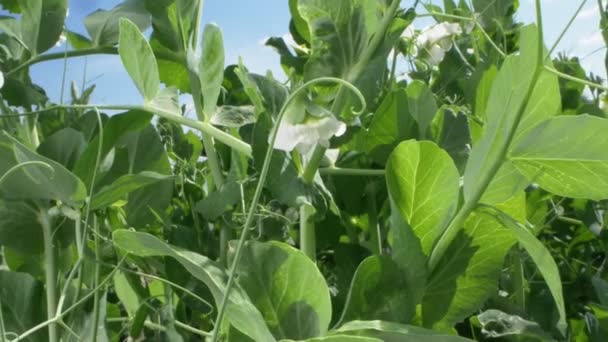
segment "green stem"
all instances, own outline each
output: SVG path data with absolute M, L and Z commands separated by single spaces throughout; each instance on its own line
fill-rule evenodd
M 314 218 L 315 208 L 308 204 L 304 204 L 300 206 L 300 250 L 314 262 L 316 262 L 316 238 L 315 225 Z
M 299 94 L 314 84 L 321 83 L 333 82 L 347 86 L 358 96 L 362 104 L 362 112 L 366 107 L 365 99 L 358 89 L 351 84 L 341 79 L 330 77 L 324 77 L 312 80 L 304 84 L 295 90 L 284 103 L 277 117 L 276 122 L 271 130 L 269 140 L 269 145 L 267 149 L 259 179 L 247 216 L 235 253 L 230 270 L 225 292 L 221 302 L 214 326 L 213 334 L 211 340 L 213 342 L 217 342 L 219 337 L 219 333 L 227 305 L 231 290 L 233 288 L 237 270 L 242 254 L 243 247 L 249 235 L 251 226 L 253 222 L 257 206 L 267 178 L 270 166 L 270 163 L 276 140 L 279 126 L 285 114 L 286 109 Z
M 44 245 L 44 253 L 46 292 L 47 314 L 47 318 L 50 320 L 55 317 L 57 300 L 56 302 L 57 268 L 55 254 L 52 238 L 53 234 L 49 214 L 41 208 L 38 215 L 38 218 L 42 228 Z M 58 333 L 57 326 L 54 322 L 48 325 L 49 335 L 49 342 L 58 342 Z
M 224 223 L 220 228 L 220 262 L 223 267 L 228 267 L 228 244 L 232 236 L 232 231 L 228 225 Z
M 23 63 L 6 73 L 6 77 L 11 76 L 11 75 L 32 65 L 47 61 L 69 58 L 79 57 L 100 54 L 118 55 L 118 51 L 117 47 L 104 46 L 102 47 L 98 47 L 75 50 L 64 52 L 52 53 L 39 55 Z M 172 52 L 160 51 L 155 51 L 155 56 L 160 59 L 176 62 L 185 65 L 186 61 L 186 58 Z
M 9 114 L 0 116 L 0 119 L 4 117 L 24 116 L 35 115 L 55 110 L 60 108 L 77 109 L 88 109 L 115 110 L 137 110 L 146 112 L 157 115 L 170 121 L 199 130 L 201 133 L 206 134 L 214 138 L 248 157 L 252 157 L 252 149 L 250 145 L 235 137 L 215 127 L 208 123 L 190 119 L 180 115 L 165 111 L 161 109 L 146 105 L 143 106 L 139 105 L 56 105 L 36 111 L 13 115 Z
M 514 123 L 510 128 L 506 138 L 499 148 L 495 158 L 490 161 L 488 172 L 482 175 L 478 181 L 480 185 L 465 203 L 440 237 L 432 251 L 429 260 L 429 265 L 428 269 L 432 272 L 462 228 L 466 220 L 476 207 L 483 194 L 504 162 L 507 152 L 530 100 L 532 92 L 536 84 L 541 73 L 544 62 L 544 53 L 543 30 L 542 19 L 540 5 L 540 0 L 536 0 L 536 11 L 538 26 L 538 42 L 536 67 L 531 81 L 526 90 L 524 101 L 519 106 L 515 118 Z
M 345 168 L 341 168 L 333 167 L 331 168 L 320 168 L 319 171 L 320 175 L 337 176 L 364 176 L 381 177 L 385 177 L 385 170 L 377 169 L 379 170 L 371 169 L 363 169 Z
M 18 336 L 14 341 L 20 341 L 25 339 L 36 332 L 45 327 L 53 325 L 60 321 L 64 317 L 71 312 L 76 308 L 81 305 L 98 291 L 109 281 L 114 278 L 113 276 L 119 267 L 121 267 L 126 259 L 127 255 L 125 255 L 119 262 L 116 268 L 111 271 L 98 286 L 94 288 L 77 301 L 64 311 L 57 314 L 43 322 L 42 322 L 26 331 Z
M 202 337 L 207 337 L 211 336 L 211 333 L 194 328 L 178 320 L 173 320 L 175 326 L 192 333 Z M 167 331 L 165 327 L 159 324 L 147 320 L 144 322 L 144 326 L 150 329 L 159 331 L 163 332 Z M 108 318 L 107 321 L 109 323 L 129 323 L 131 318 L 123 317 L 119 317 L 117 318 Z
M 574 82 L 594 88 L 605 91 L 608 91 L 608 87 L 604 86 L 582 79 L 563 73 L 551 67 L 545 65 L 544 68 L 547 71 L 561 78 Z
M 323 160 L 324 156 L 325 156 L 326 148 L 321 145 L 316 145 L 315 149 L 314 149 L 310 159 L 308 162 L 306 167 L 302 176 L 303 181 L 307 184 L 312 184 L 314 180 L 314 176 L 315 176 L 318 170 L 320 164 Z
M 93 215 L 93 230 L 94 240 L 95 258 L 96 262 L 94 268 L 94 287 L 98 287 L 100 280 L 100 266 L 99 262 L 101 258 L 99 238 L 100 231 L 99 230 L 99 226 L 96 215 Z M 93 332 L 92 336 L 93 342 L 97 342 L 97 335 L 99 323 L 100 315 L 99 300 L 100 302 L 100 291 L 95 291 L 94 297 L 93 310 L 94 315 L 93 326 Z

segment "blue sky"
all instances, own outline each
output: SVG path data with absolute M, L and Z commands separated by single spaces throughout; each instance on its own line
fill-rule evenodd
M 225 42 L 227 63 L 235 63 L 241 55 L 249 69 L 255 72 L 262 73 L 269 69 L 279 76 L 282 72 L 279 65 L 279 59 L 273 50 L 262 45 L 265 38 L 271 36 L 284 36 L 288 31 L 289 13 L 287 0 L 206 0 L 203 17 L 204 23 L 214 22 L 222 28 Z M 136 104 L 141 102 L 141 98 L 123 68 L 118 56 L 96 56 L 87 58 L 87 81 L 98 85 L 91 102 L 99 104 Z M 599 12 L 596 0 L 589 0 L 573 26 L 557 49 L 584 58 L 582 62 L 587 69 L 605 77 L 605 72 L 603 66 L 604 50 L 588 55 L 604 45 L 598 28 Z M 547 45 L 552 45 L 579 5 L 582 0 L 542 0 Z M 61 73 L 63 69 L 63 61 L 53 61 L 34 66 L 31 70 L 33 80 L 45 88 L 52 100 L 58 102 L 61 86 Z M 70 13 L 67 23 L 68 29 L 82 33 L 86 32 L 83 23 L 83 17 L 98 8 L 108 9 L 118 4 L 120 0 L 70 0 Z M 67 85 L 73 80 L 81 84 L 85 62 L 84 58 L 68 59 Z M 530 22 L 534 20 L 534 0 L 520 0 L 519 21 Z M 429 19 L 415 21 L 414 25 L 418 28 L 422 28 L 430 24 Z M 405 6 L 413 0 L 403 0 Z M 63 51 L 63 47 L 53 49 L 53 51 Z

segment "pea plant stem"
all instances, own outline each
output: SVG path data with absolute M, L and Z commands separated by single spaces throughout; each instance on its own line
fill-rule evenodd
M 300 212 L 300 250 L 314 262 L 316 262 L 316 238 L 315 225 L 314 218 L 315 208 L 309 204 L 304 204 L 300 206 L 299 214 Z
M 55 110 L 60 108 L 77 109 L 87 109 L 114 110 L 137 110 L 150 113 L 166 119 L 175 123 L 183 125 L 197 130 L 214 138 L 248 157 L 252 157 L 252 149 L 250 145 L 235 137 L 219 129 L 208 123 L 190 119 L 183 116 L 168 112 L 158 108 L 147 105 L 94 105 L 60 105 L 52 106 L 36 111 L 29 112 L 16 115 L 17 116 L 24 116 L 35 115 Z M 1 117 L 10 117 L 15 115 L 8 114 Z
M 50 217 L 46 210 L 41 208 L 38 214 L 38 220 L 41 225 L 43 234 L 44 250 L 45 282 L 46 290 L 47 318 L 51 321 L 55 316 L 57 301 L 57 294 L 56 290 L 57 282 L 57 268 L 54 248 L 53 243 L 53 232 Z M 58 342 L 58 333 L 57 326 L 54 322 L 48 325 L 49 342 Z
M 365 169 L 344 168 L 332 167 L 330 168 L 320 168 L 319 171 L 320 175 L 335 176 L 364 176 L 381 177 L 385 177 L 385 170 Z
M 217 342 L 219 337 L 219 333 L 227 306 L 230 293 L 234 285 L 236 275 L 239 263 L 242 256 L 242 251 L 249 234 L 255 215 L 257 206 L 264 188 L 269 169 L 275 142 L 277 137 L 278 129 L 288 107 L 300 93 L 306 90 L 313 85 L 320 83 L 335 83 L 347 86 L 358 96 L 364 109 L 365 107 L 365 99 L 358 89 L 351 84 L 341 79 L 330 77 L 322 77 L 305 83 L 296 89 L 287 99 L 283 105 L 276 119 L 276 123 L 271 130 L 269 138 L 269 145 L 267 149 L 257 185 L 248 211 L 245 223 L 243 227 L 229 272 L 228 278 L 224 295 L 220 304 L 218 314 L 214 323 L 214 328 L 211 342 Z
M 505 160 L 510 145 L 512 141 L 529 102 L 531 98 L 531 94 L 543 69 L 544 59 L 544 45 L 543 40 L 542 17 L 540 7 L 540 0 L 536 0 L 536 13 L 538 25 L 538 56 L 537 63 L 533 77 L 526 91 L 526 96 L 516 111 L 515 124 L 511 126 L 506 138 L 500 146 L 498 152 L 490 162 L 490 166 L 487 172 L 481 176 L 478 187 L 452 220 L 436 244 L 431 253 L 428 264 L 429 272 L 433 271 L 457 235 L 463 228 L 465 221 L 469 216 L 477 207 L 479 201 Z
M 93 215 L 93 233 L 94 239 L 95 259 L 96 261 L 94 269 L 94 287 L 98 286 L 100 282 L 100 266 L 99 262 L 101 258 L 101 251 L 100 253 L 101 246 L 99 241 L 99 237 L 100 233 L 99 228 L 98 219 L 96 215 Z M 95 291 L 94 297 L 93 310 L 94 317 L 93 322 L 93 332 L 92 336 L 93 342 L 97 342 L 97 335 L 99 323 L 100 315 L 99 300 L 100 302 L 100 291 Z
M 118 55 L 118 51 L 117 47 L 109 46 L 101 46 L 103 47 L 98 47 L 75 50 L 65 52 L 51 53 L 36 56 L 21 64 L 6 73 L 6 78 L 30 66 L 43 62 L 68 58 L 81 57 L 85 56 L 101 54 Z M 155 54 L 158 59 L 166 60 L 176 62 L 181 64 L 185 64 L 186 58 L 183 56 L 172 52 L 162 51 L 155 51 Z

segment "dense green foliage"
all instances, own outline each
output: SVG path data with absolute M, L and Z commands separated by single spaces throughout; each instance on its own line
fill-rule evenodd
M 544 40 L 538 0 L 536 24 L 517 23 L 518 0 L 444 2 L 442 7 L 395 0 L 289 0 L 292 43 L 274 36 L 265 43 L 279 52 L 287 80 L 248 72 L 245 62 L 226 66 L 222 30 L 214 25 L 200 26 L 203 0 L 127 0 L 111 10 L 97 10 L 84 19 L 88 37 L 65 28 L 68 0 L 1 0 L 2 8 L 16 15 L 0 17 L 0 242 L 0 341 L 275 341 L 604 341 L 608 339 L 608 291 L 606 213 L 608 194 L 608 113 L 604 110 L 601 79 L 583 70 L 576 57 L 554 56 Z M 30 66 L 47 61 L 96 54 L 117 54 L 142 97 L 141 106 L 89 104 L 91 89 L 72 87 L 70 104 L 54 104 L 30 78 Z M 178 96 L 189 93 L 198 118 L 187 118 Z M 415 17 L 431 17 L 438 23 L 424 31 L 412 29 Z M 48 53 L 63 34 L 72 47 L 64 53 Z M 608 10 L 600 0 L 602 32 L 607 33 Z

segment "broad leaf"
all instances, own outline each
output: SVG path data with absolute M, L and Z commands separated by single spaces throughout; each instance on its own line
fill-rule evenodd
M 476 143 L 471 152 L 464 176 L 464 190 L 465 200 L 469 201 L 483 190 L 479 187 L 486 185 L 479 181 L 491 173 L 499 170 L 491 170 L 493 166 L 501 163 L 504 152 L 515 139 L 519 138 L 521 134 L 543 120 L 556 114 L 561 105 L 558 80 L 544 71 L 539 71 L 537 66 L 538 46 L 537 30 L 534 25 L 522 27 L 520 42 L 521 50 L 520 55 L 512 55 L 507 57 L 493 83 L 485 112 L 486 124 L 483 135 Z M 541 74 L 536 84 L 532 84 L 534 76 L 537 72 Z M 531 97 L 527 97 L 529 88 L 532 90 Z M 518 117 L 519 110 L 523 110 L 521 117 Z M 492 191 L 491 184 L 488 191 Z
M 211 116 L 216 110 L 216 106 L 220 93 L 224 75 L 224 60 L 225 62 L 223 39 L 222 33 L 219 27 L 213 24 L 208 24 L 205 28 L 203 34 L 202 46 L 203 50 L 199 68 L 199 73 L 204 104 L 204 112 Z
M 526 320 L 519 316 L 515 315 L 510 315 L 502 311 L 491 309 L 477 315 L 477 318 L 482 327 L 482 333 L 486 336 L 492 338 L 497 338 L 511 335 L 515 335 L 533 337 L 540 340 L 547 341 L 552 340 L 552 337 L 542 330 L 538 323 Z
M 459 322 L 475 311 L 491 296 L 498 292 L 498 280 L 502 271 L 505 257 L 516 241 L 512 231 L 493 215 L 482 212 L 473 212 L 465 223 L 464 228 L 448 248 L 444 256 L 439 262 L 429 280 L 422 304 L 422 316 L 424 326 L 442 330 L 450 330 L 455 323 Z M 521 220 L 525 220 L 525 197 L 523 193 L 498 206 L 503 210 Z
M 397 322 L 403 322 L 409 319 L 407 315 L 408 297 L 412 295 L 407 290 L 409 285 L 397 264 L 390 257 L 374 255 L 364 260 L 359 266 L 354 274 L 340 322 L 346 322 L 354 320 L 381 320 Z
M 29 274 L 6 271 L 0 271 L 0 310 L 2 310 L 2 315 L 5 331 L 17 334 L 23 333 L 46 319 L 44 305 L 44 285 Z M 22 341 L 43 341 L 47 340 L 46 329 L 42 329 L 37 332 Z
M 135 24 L 139 30 L 143 31 L 150 26 L 151 22 L 150 15 L 146 10 L 143 0 L 126 0 L 110 10 L 103 10 L 99 9 L 89 15 L 84 19 L 84 23 L 94 46 L 113 46 L 117 44 L 119 40 L 119 21 L 123 18 L 127 19 Z
M 86 144 L 85 137 L 83 133 L 72 128 L 68 127 L 60 130 L 45 139 L 39 146 L 37 150 L 40 154 L 53 160 L 63 165 L 68 169 L 73 169 L 73 168 L 80 156 L 86 148 Z
M 91 204 L 91 210 L 96 210 L 113 204 L 118 201 L 126 198 L 127 194 L 144 187 L 150 185 L 172 178 L 172 176 L 160 174 L 155 172 L 148 171 L 144 171 L 140 173 L 124 175 L 109 185 L 101 189 L 94 195 Z
M 70 204 L 75 204 L 83 202 L 87 196 L 84 184 L 73 174 L 60 164 L 52 160 L 39 155 L 29 149 L 5 132 L 0 134 L 0 177 L 5 177 L 0 185 L 0 197 L 4 199 L 19 200 L 31 200 L 35 199 L 58 200 Z M 17 166 L 22 163 L 28 163 L 21 167 Z
M 334 332 L 341 334 L 345 334 L 366 337 L 377 338 L 385 342 L 464 342 L 472 340 L 461 337 L 430 330 L 415 326 L 399 324 L 390 322 L 376 321 L 355 321 L 344 324 Z
M 22 10 L 21 27 L 21 34 L 24 42 L 34 56 L 47 51 L 55 45 L 64 29 L 64 22 L 66 17 L 68 2 L 67 0 L 28 0 L 19 2 Z
M 225 290 L 227 276 L 221 267 L 214 262 L 201 255 L 172 247 L 148 234 L 124 230 L 118 230 L 113 233 L 113 240 L 116 246 L 134 255 L 141 257 L 167 256 L 176 260 L 193 276 L 204 283 L 210 290 L 217 304 L 221 303 Z M 231 292 L 226 310 L 226 317 L 234 327 L 245 333 L 256 341 L 276 341 L 268 329 L 262 315 L 251 302 L 246 293 L 237 285 Z
M 434 96 L 428 86 L 423 82 L 417 80 L 410 83 L 407 88 L 408 106 L 410 115 L 415 119 L 418 124 L 419 136 L 422 139 L 426 138 L 430 125 L 438 109 Z
M 277 339 L 289 338 L 294 339 L 303 339 L 326 335 L 331 318 L 331 305 L 328 287 L 324 278 L 312 261 L 301 252 L 279 242 L 259 243 L 252 241 L 244 247 L 241 265 L 238 270 L 239 278 L 239 283 L 246 292 L 265 319 L 268 327 Z
M 211 193 L 196 204 L 194 210 L 200 213 L 205 219 L 213 221 L 226 212 L 234 208 L 241 200 L 241 185 L 236 182 L 228 182 L 219 190 Z
M 386 168 L 387 172 L 386 176 L 388 189 L 392 200 L 402 216 L 409 225 L 420 241 L 424 254 L 429 255 L 434 244 L 454 214 L 457 208 L 459 191 L 459 174 L 448 154 L 433 143 L 425 141 L 419 142 L 410 140 L 402 143 L 394 150 L 390 157 Z
M 210 122 L 215 125 L 227 127 L 238 128 L 255 122 L 255 106 L 221 106 L 218 110 L 211 118 Z
M 557 195 L 568 197 L 599 200 L 608 198 L 608 139 L 608 120 L 586 115 L 579 116 L 561 116 L 545 121 L 526 133 L 513 147 L 509 157 L 517 169 L 545 189 Z
M 118 50 L 123 64 L 125 68 L 141 94 L 147 102 L 155 98 L 159 91 L 160 83 L 158 67 L 154 54 L 144 35 L 140 31 L 138 27 L 132 22 L 127 19 L 120 19 L 120 28 L 119 45 Z

